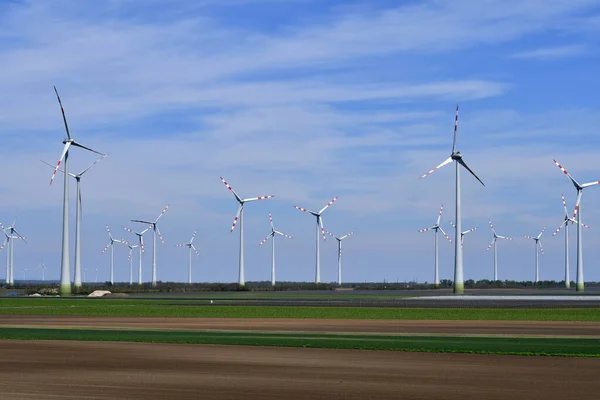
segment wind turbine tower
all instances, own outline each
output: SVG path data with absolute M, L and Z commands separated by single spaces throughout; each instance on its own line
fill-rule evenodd
M 539 256 L 538 247 L 542 254 L 544 254 L 543 248 L 541 242 L 541 237 L 546 229 L 546 227 L 544 227 L 540 233 L 535 237 L 529 236 L 525 236 L 525 238 L 533 239 L 535 242 L 535 283 L 539 283 Z
M 328 208 L 337 200 L 339 196 L 336 196 L 325 206 L 318 212 L 316 212 L 297 206 L 293 206 L 298 210 L 305 212 L 312 215 L 316 217 L 316 258 L 315 279 L 315 283 L 320 283 L 320 245 L 319 234 L 321 234 L 323 238 L 323 241 L 326 241 L 325 230 L 323 224 L 322 217 L 322 213 Z
M 458 107 L 457 105 L 454 128 L 454 136 L 452 152 L 449 158 L 436 167 L 420 177 L 419 179 L 424 178 L 438 169 L 454 161 L 455 163 L 455 181 L 456 185 L 455 218 L 456 223 L 455 232 L 455 237 L 458 237 L 462 230 L 461 200 L 460 191 L 460 166 L 462 166 L 484 186 L 485 186 L 481 180 L 467 165 L 463 159 L 462 154 L 456 150 L 456 143 L 458 124 Z M 454 294 L 460 294 L 464 293 L 463 266 L 463 261 L 462 246 L 457 239 L 455 243 L 454 281 Z
M 269 219 L 271 227 L 271 233 L 264 239 L 258 244 L 261 246 L 264 244 L 272 237 L 272 251 L 271 274 L 271 282 L 272 286 L 275 286 L 276 279 L 275 276 L 275 236 L 276 234 L 292 240 L 291 236 L 276 230 L 275 230 L 271 213 L 269 211 Z
M 230 232 L 234 232 L 233 231 L 239 219 L 240 229 L 239 227 L 240 235 L 239 258 L 239 280 L 238 282 L 240 286 L 245 286 L 244 265 L 244 256 L 243 233 L 243 215 L 244 207 L 245 203 L 258 200 L 269 199 L 275 197 L 274 195 L 263 196 L 252 198 L 248 198 L 244 199 L 239 196 L 226 181 L 223 177 L 219 177 L 224 184 L 232 193 L 235 198 L 239 204 L 238 210 L 233 222 Z
M 64 180 L 63 203 L 63 216 L 62 239 L 61 266 L 60 296 L 70 296 L 71 294 L 69 247 L 69 171 L 68 167 L 69 157 L 69 150 L 70 146 L 78 147 L 95 153 L 104 156 L 104 154 L 87 147 L 75 141 L 71 136 L 62 104 L 56 87 L 54 89 L 60 106 L 63 120 L 67 136 L 63 141 L 64 147 L 61 154 L 50 181 L 51 185 L 58 170 L 64 159 Z
M 487 248 L 488 252 L 493 245 L 494 261 L 494 269 L 493 271 L 494 281 L 498 281 L 498 277 L 497 254 L 497 240 L 500 239 L 508 240 L 512 240 L 512 238 L 510 237 L 505 236 L 501 236 L 497 234 L 492 223 L 490 218 L 489 223 L 490 227 L 493 233 L 493 239 Z
M 582 195 L 583 189 L 600 183 L 600 181 L 595 181 L 587 183 L 581 184 L 572 177 L 562 165 L 555 160 L 553 160 L 554 162 L 569 179 L 575 187 L 577 192 L 577 198 L 573 217 L 576 221 L 577 225 L 577 268 L 576 291 L 584 291 L 583 257 L 582 236 L 581 209 Z
M 570 276 L 569 253 L 569 249 L 568 230 L 569 222 L 574 223 L 578 223 L 575 219 L 569 216 L 567 209 L 566 202 L 563 193 L 562 195 L 562 199 L 564 210 L 564 220 L 560 226 L 556 229 L 552 236 L 555 236 L 561 229 L 564 225 L 565 231 L 564 230 L 565 242 L 565 288 L 568 289 L 570 288 Z M 582 223 L 581 224 L 587 228 L 591 228 L 587 225 Z
M 15 277 L 14 268 L 14 240 L 19 239 L 23 240 L 23 242 L 27 243 L 24 237 L 17 232 L 15 228 L 16 222 L 16 218 L 12 225 L 3 229 L 5 233 L 6 241 L 4 242 L 8 245 L 7 254 L 7 283 L 13 285 L 14 285 L 14 275 Z
M 338 286 L 342 286 L 342 241 L 353 234 L 353 232 L 351 232 L 341 237 L 338 237 L 330 232 L 327 232 L 328 234 L 336 239 L 338 244 Z
M 138 238 L 138 244 L 137 246 L 139 250 L 139 258 L 138 263 L 139 261 L 138 270 L 138 285 L 142 285 L 142 254 L 145 252 L 143 240 L 143 234 L 147 232 L 149 229 L 153 229 L 151 224 L 149 227 L 144 230 L 140 232 L 136 232 L 134 231 L 130 228 L 124 227 L 125 230 L 136 235 Z
M 188 275 L 188 284 L 192 284 L 192 248 L 198 257 L 201 256 L 195 247 L 194 248 L 193 241 L 196 235 L 196 231 L 194 231 L 193 235 L 188 243 L 177 244 L 176 246 L 178 247 L 182 247 L 184 246 L 189 248 L 189 254 Z
M 157 225 L 158 222 L 168 209 L 170 205 L 167 205 L 162 211 L 155 221 L 131 220 L 133 222 L 143 223 L 151 226 L 153 230 L 153 250 L 152 273 L 152 287 L 157 287 L 156 266 L 156 237 L 157 232 L 164 246 L 164 240 Z
M 438 248 L 438 230 L 442 232 L 451 244 L 453 242 L 440 225 L 440 222 L 443 211 L 443 205 L 442 205 L 439 212 L 436 224 L 430 227 L 419 230 L 418 232 L 425 232 L 430 230 L 434 230 L 434 249 L 435 253 L 434 258 L 434 276 L 435 288 L 439 287 L 439 271 Z

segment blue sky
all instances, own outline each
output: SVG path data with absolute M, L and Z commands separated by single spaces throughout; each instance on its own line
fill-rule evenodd
M 84 176 L 83 266 L 90 272 L 98 266 L 100 280 L 108 279 L 109 256 L 100 253 L 108 241 L 104 225 L 131 241 L 133 237 L 122 229 L 131 218 L 151 219 L 168 203 L 171 207 L 159 225 L 167 243 L 158 249 L 158 280 L 187 280 L 187 252 L 173 245 L 187 241 L 195 229 L 201 258 L 194 258 L 194 281 L 237 281 L 238 232 L 228 233 L 238 205 L 219 179 L 222 174 L 242 197 L 275 194 L 275 199 L 248 204 L 245 212 L 246 280 L 269 280 L 270 250 L 257 245 L 269 233 L 268 212 L 272 212 L 277 228 L 295 237 L 277 242 L 277 279 L 311 281 L 314 276 L 314 219 L 292 208 L 292 204 L 317 210 L 338 194 L 340 199 L 324 214 L 325 228 L 339 235 L 355 231 L 344 243 L 344 281 L 433 280 L 433 236 L 416 231 L 433 224 L 441 204 L 445 204 L 444 224 L 453 217 L 454 197 L 453 170 L 448 166 L 423 180 L 416 179 L 450 154 L 455 104 L 461 105 L 458 148 L 487 187 L 466 176 L 463 181 L 463 226 L 480 228 L 465 238 L 465 279 L 491 278 L 493 255 L 485 250 L 492 237 L 487 221 L 491 217 L 499 234 L 518 238 L 548 228 L 542 240 L 546 253 L 541 259 L 541 279 L 563 279 L 563 238 L 550 236 L 562 219 L 561 191 L 565 193 L 571 213 L 576 191 L 551 160 L 556 157 L 580 182 L 600 179 L 598 164 L 600 113 L 598 70 L 600 25 L 600 6 L 594 0 L 442 1 L 373 2 L 292 0 L 146 1 L 121 0 L 52 2 L 0 0 L 0 102 L 1 155 L 5 167 L 0 186 L 3 202 L 1 221 L 7 226 L 18 213 L 17 228 L 29 242 L 15 245 L 16 278 L 27 268 L 29 277 L 42 259 L 48 267 L 46 277 L 59 278 L 62 183 L 47 186 L 52 171 L 38 160 L 56 163 L 65 134 L 52 87 L 58 86 L 75 140 L 111 155 Z M 600 187 L 585 189 L 582 219 L 592 227 L 584 235 L 586 280 L 600 280 L 600 209 Z M 499 243 L 500 279 L 534 279 L 534 244 L 530 239 Z M 322 281 L 336 280 L 336 245 L 330 240 L 322 248 Z M 441 278 L 452 277 L 453 248 L 440 241 Z M 116 280 L 128 280 L 127 248 L 116 248 Z M 76 148 L 71 154 L 72 170 L 82 170 L 94 157 Z M 150 280 L 151 250 L 144 254 L 144 280 Z

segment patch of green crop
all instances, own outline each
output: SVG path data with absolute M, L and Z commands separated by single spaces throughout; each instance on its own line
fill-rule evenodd
M 78 316 L 175 317 L 255 318 L 340 319 L 386 319 L 409 320 L 504 320 L 557 321 L 600 321 L 600 308 L 580 308 L 532 309 L 430 308 L 324 307 L 300 306 L 236 306 L 220 305 L 218 300 L 211 306 L 210 301 L 152 300 L 90 299 L 73 299 L 43 298 L 41 299 L 0 299 L 0 314 L 25 315 L 74 315 Z
M 0 339 L 7 340 L 69 340 L 92 341 L 142 342 L 157 343 L 202 344 L 265 346 L 346 349 L 463 353 L 552 356 L 600 357 L 600 339 L 513 338 L 479 337 L 356 335 L 308 334 L 283 333 L 281 334 L 257 333 L 205 332 L 179 331 L 142 331 L 120 330 L 12 328 L 11 328 L 0 328 Z

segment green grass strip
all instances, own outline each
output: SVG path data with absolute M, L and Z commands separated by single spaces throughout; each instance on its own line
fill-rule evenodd
M 41 298 L 43 299 L 0 299 L 0 314 L 25 315 L 63 315 L 86 316 L 163 317 L 205 317 L 228 318 L 263 318 L 368 319 L 427 320 L 485 320 L 546 321 L 600 321 L 600 308 L 514 309 L 418 308 L 335 307 L 273 306 L 234 306 L 220 305 L 217 300 L 215 305 L 210 305 L 208 301 L 152 300 L 79 299 Z
M 600 357 L 600 339 L 579 339 L 483 337 L 413 336 L 358 335 L 309 334 L 284 333 L 280 334 L 244 332 L 245 333 L 219 332 L 109 330 L 80 329 L 0 328 L 0 340 L 67 340 L 90 341 L 140 342 L 159 343 L 236 345 L 345 349 L 405 351 L 422 352 L 464 353 L 487 354 L 549 356 Z

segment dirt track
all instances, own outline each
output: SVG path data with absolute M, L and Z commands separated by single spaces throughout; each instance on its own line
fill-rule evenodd
M 600 360 L 596 359 L 412 353 L 225 346 L 43 341 L 0 341 L 0 352 L 4 361 L 0 364 L 0 397 L 15 399 L 200 399 L 371 399 L 469 399 L 504 400 L 533 399 L 596 398 L 599 388 Z
M 206 330 L 290 331 L 297 332 L 375 333 L 392 334 L 414 333 L 431 334 L 464 334 L 530 336 L 540 335 L 545 336 L 575 336 L 600 337 L 600 323 L 596 322 L 520 321 L 426 321 L 404 320 L 343 320 L 309 319 L 257 319 L 227 318 L 196 318 L 100 317 L 54 316 L 0 315 L 0 326 L 46 326 L 84 328 L 155 329 Z

